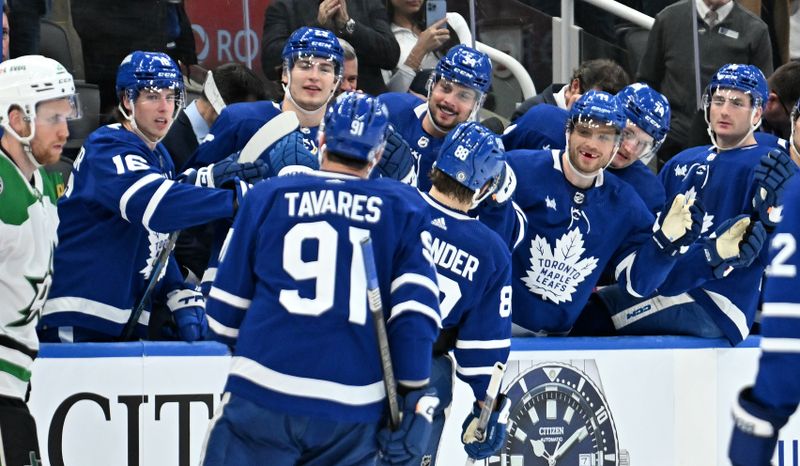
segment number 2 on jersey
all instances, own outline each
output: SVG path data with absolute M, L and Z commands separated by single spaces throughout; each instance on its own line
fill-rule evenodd
M 279 301 L 287 311 L 294 314 L 310 316 L 319 316 L 332 309 L 335 301 L 334 297 L 337 290 L 342 290 L 335 285 L 337 280 L 338 240 L 339 233 L 326 221 L 296 224 L 284 235 L 283 268 L 291 278 L 298 281 L 315 279 L 315 293 L 314 298 L 301 297 L 298 290 L 280 290 Z M 361 240 L 369 236 L 368 230 L 350 226 L 348 230 L 349 242 L 352 249 L 350 269 L 349 306 L 348 321 L 355 324 L 362 325 L 366 323 L 367 309 L 367 297 L 366 277 L 361 249 L 359 245 Z M 307 240 L 318 241 L 317 256 L 315 260 L 304 261 L 302 255 L 302 243 Z

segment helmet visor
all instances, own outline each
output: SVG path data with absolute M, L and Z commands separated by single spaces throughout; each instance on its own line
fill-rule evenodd
M 79 97 L 77 94 L 61 97 L 38 102 L 36 106 L 36 121 L 40 124 L 48 124 L 53 126 L 73 120 L 82 118 L 82 110 Z

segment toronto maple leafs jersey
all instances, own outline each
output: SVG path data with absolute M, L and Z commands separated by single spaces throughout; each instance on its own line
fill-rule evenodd
M 631 294 L 642 296 L 651 293 L 664 279 L 674 264 L 674 260 L 658 249 L 652 238 L 654 218 L 630 185 L 607 173 L 601 173 L 589 189 L 576 188 L 567 181 L 563 173 L 561 151 L 518 151 L 507 152 L 508 161 L 520 181 L 514 194 L 515 200 L 528 216 L 528 226 L 522 244 L 513 252 L 513 322 L 533 332 L 562 333 L 570 329 L 586 303 L 603 269 L 611 266 L 620 285 Z
M 785 139 L 779 137 L 773 134 L 761 131 L 757 131 L 753 133 L 755 138 L 758 145 L 767 146 L 773 148 L 777 148 L 781 149 L 789 154 L 789 142 Z
M 118 336 L 144 291 L 156 258 L 165 245 L 170 232 L 213 220 L 233 216 L 233 191 L 200 187 L 173 181 L 174 169 L 171 158 L 160 143 L 152 150 L 135 134 L 116 123 L 97 129 L 89 136 L 75 161 L 66 192 L 59 202 L 58 211 L 61 220 L 58 229 L 59 247 L 55 250 L 53 283 L 49 298 L 45 305 L 41 325 L 46 328 L 68 326 L 84 327 L 112 336 Z M 162 286 L 165 292 L 183 287 L 181 274 L 174 259 L 170 260 Z M 150 314 L 144 311 L 138 323 L 146 326 Z
M 632 186 L 642 199 L 650 211 L 655 214 L 661 211 L 664 207 L 666 200 L 664 188 L 656 175 L 643 163 L 639 159 L 627 167 L 620 169 L 608 168 L 607 172 L 614 175 Z
M 777 227 L 769 248 L 771 261 L 766 270 L 766 279 L 762 312 L 762 337 L 760 346 L 762 350 L 757 378 L 753 390 L 754 397 L 780 415 L 787 417 L 794 412 L 800 400 L 800 359 L 798 351 L 800 347 L 800 289 L 797 285 L 798 281 L 797 274 L 800 263 L 800 254 L 797 249 L 797 243 L 800 238 L 800 179 L 796 177 L 788 183 L 784 194 L 783 205 L 784 218 Z
M 378 346 L 366 298 L 366 281 L 360 240 L 371 236 L 395 376 L 400 384 L 417 388 L 429 383 L 432 346 L 441 324 L 435 272 L 431 258 L 430 218 L 425 204 L 415 189 L 390 179 L 365 180 L 329 172 L 316 172 L 269 179 L 257 184 L 245 198 L 223 252 L 219 270 L 209 295 L 207 313 L 212 336 L 236 348 L 225 390 L 271 410 L 292 415 L 306 415 L 350 422 L 377 422 L 381 417 L 386 402 Z
M 253 135 L 265 124 L 281 112 L 281 108 L 277 103 L 270 101 L 257 101 L 255 102 L 243 102 L 226 106 L 212 126 L 204 142 L 198 146 L 183 168 L 199 168 L 219 161 L 238 151 L 242 150 Z M 313 154 L 317 154 L 317 140 L 318 126 L 299 128 L 306 148 Z
M 36 332 L 36 326 L 50 286 L 53 267 L 53 252 L 57 242 L 56 230 L 58 225 L 56 206 L 57 197 L 64 188 L 60 174 L 49 174 L 42 167 L 33 172 L 32 183 L 28 181 L 10 157 L 0 150 L 0 325 L 3 336 L 0 340 L 0 395 L 14 398 L 25 399 L 33 361 L 38 352 L 39 344 Z
M 754 215 L 752 202 L 756 188 L 754 173 L 761 157 L 773 148 L 756 144 L 717 153 L 712 146 L 700 146 L 686 149 L 668 161 L 659 174 L 668 198 L 680 193 L 696 196 L 705 209 L 702 231 L 703 236 L 709 235 L 725 221 L 741 214 Z M 755 315 L 760 293 L 762 275 L 767 262 L 767 247 L 763 248 L 760 254 L 749 267 L 736 269 L 723 279 L 714 279 L 711 268 L 706 265 L 702 245 L 696 242 L 685 255 L 680 258 L 673 272 L 659 290 L 661 294 L 672 296 L 686 292 L 690 298 L 703 307 L 730 341 L 734 345 L 747 336 Z
M 509 249 L 501 238 L 478 220 L 444 206 L 428 195 L 423 193 L 423 198 L 428 204 L 431 217 L 432 254 L 437 270 L 443 330 L 457 328 L 457 338 L 454 350 L 457 364 L 456 373 L 461 379 L 470 384 L 476 399 L 482 400 L 486 392 L 494 363 L 507 361 L 510 347 L 511 325 L 511 257 Z
M 428 103 L 416 96 L 406 93 L 385 93 L 378 98 L 384 103 L 389 111 L 389 119 L 397 132 L 409 145 L 416 162 L 415 170 L 417 186 L 421 192 L 427 192 L 432 186 L 428 175 L 438 155 L 445 138 L 433 136 L 424 130 L 422 124 L 423 120 L 427 117 Z
M 506 150 L 527 149 L 535 150 L 544 149 L 566 149 L 566 127 L 570 112 L 557 106 L 546 104 L 540 104 L 532 107 L 509 127 L 505 132 L 502 138 Z

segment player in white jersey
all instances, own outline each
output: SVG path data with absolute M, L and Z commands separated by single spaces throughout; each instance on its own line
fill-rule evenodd
M 0 327 L 0 457 L 0 465 L 38 464 L 39 453 L 35 423 L 25 403 L 31 375 L 31 366 L 40 348 L 35 328 L 50 287 L 58 217 L 55 204 L 64 187 L 60 174 L 48 174 L 42 166 L 58 161 L 68 136 L 67 120 L 79 117 L 79 108 L 72 76 L 56 61 L 40 56 L 25 56 L 0 63 L 0 124 L 4 132 L 0 141 Z

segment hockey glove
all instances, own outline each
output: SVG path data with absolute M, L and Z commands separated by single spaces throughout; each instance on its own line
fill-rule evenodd
M 695 242 L 700 235 L 705 212 L 701 204 L 694 198 L 688 199 L 682 194 L 677 194 L 670 203 L 665 205 L 666 215 L 663 210 L 658 221 L 658 227 L 652 236 L 658 248 L 671 256 L 685 253 L 690 245 Z M 666 206 L 670 206 L 667 211 Z
M 250 183 L 255 183 L 265 178 L 268 173 L 268 168 L 264 162 L 260 160 L 250 163 L 239 163 L 236 161 L 239 155 L 237 152 L 218 162 L 199 169 L 195 171 L 190 169 L 185 172 L 187 182 L 198 186 L 215 188 L 220 187 L 236 178 L 244 180 Z
M 502 395 L 499 395 L 496 401 L 495 410 L 491 415 L 485 430 L 483 441 L 478 441 L 475 435 L 478 425 L 481 409 L 477 402 L 473 404 L 473 410 L 467 417 L 462 425 L 462 441 L 465 450 L 470 457 L 479 460 L 485 459 L 496 452 L 504 443 L 507 435 L 506 427 L 509 415 L 511 404 L 509 399 Z
M 498 187 L 494 193 L 490 196 L 491 202 L 501 205 L 505 203 L 511 199 L 517 185 L 516 175 L 510 166 L 506 162 L 500 176 L 500 179 L 498 183 Z
M 400 181 L 407 182 L 415 164 L 415 159 L 407 142 L 389 125 L 387 132 L 387 138 L 383 153 L 377 165 L 370 175 L 370 178 L 378 178 L 382 177 L 391 178 Z
M 387 427 L 378 432 L 378 441 L 380 448 L 380 454 L 378 465 L 419 465 L 423 453 L 428 444 L 431 433 L 434 409 L 439 405 L 439 399 L 435 388 L 428 388 L 410 392 L 399 400 L 402 407 L 402 420 L 397 430 L 393 431 Z
M 274 144 L 268 151 L 266 157 L 268 159 L 270 167 L 270 176 L 280 176 L 293 173 L 302 172 L 307 172 L 319 169 L 319 158 L 306 147 L 305 139 L 300 131 L 293 131 Z M 260 157 L 264 159 L 264 154 Z
M 757 188 L 753 201 L 753 206 L 759 220 L 763 223 L 767 231 L 771 232 L 777 225 L 782 217 L 779 206 L 780 199 L 787 182 L 794 174 L 797 168 L 787 153 L 779 149 L 773 149 L 768 154 L 761 157 L 760 162 L 756 168 L 754 178 L 757 184 Z
M 180 338 L 187 342 L 191 342 L 201 340 L 205 337 L 208 329 L 208 325 L 205 314 L 205 300 L 200 292 L 190 289 L 183 289 L 181 290 L 174 290 L 167 294 L 167 306 L 170 310 L 177 325 Z
M 788 420 L 789 416 L 778 414 L 761 404 L 753 397 L 752 388 L 748 387 L 741 391 L 732 411 L 734 426 L 728 453 L 733 466 L 769 466 L 777 443 L 779 430 Z
M 758 221 L 752 222 L 748 216 L 744 214 L 728 220 L 718 227 L 714 233 L 703 241 L 705 255 L 707 262 L 712 268 L 715 278 L 723 278 L 735 269 L 749 266 L 758 255 L 766 239 L 767 235 L 763 225 Z

